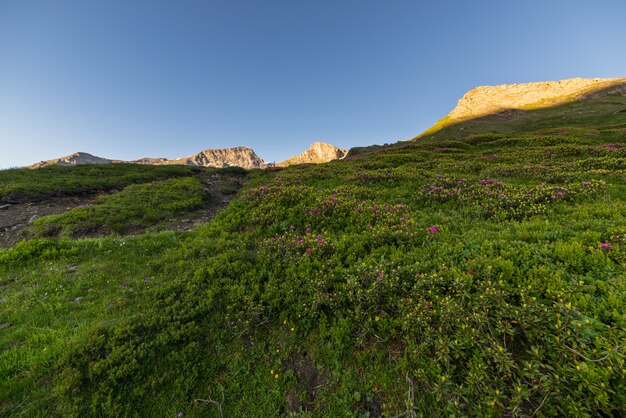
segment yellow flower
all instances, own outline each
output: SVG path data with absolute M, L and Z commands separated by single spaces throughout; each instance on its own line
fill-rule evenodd
M 275 379 L 278 379 L 279 378 L 279 374 L 277 373 L 275 374 L 274 375 Z
M 379 315 L 378 317 L 377 315 L 375 318 L 375 321 L 379 321 L 380 319 Z

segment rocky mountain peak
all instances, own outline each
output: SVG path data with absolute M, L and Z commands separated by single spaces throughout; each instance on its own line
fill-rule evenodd
M 328 162 L 334 160 L 344 158 L 347 153 L 347 150 L 339 148 L 333 145 L 323 142 L 313 142 L 309 148 L 309 149 L 298 155 L 297 155 L 275 165 L 280 166 L 284 166 L 309 163 L 315 164 Z
M 227 148 L 206 149 L 196 154 L 186 157 L 169 160 L 165 158 L 143 158 L 129 162 L 137 164 L 158 165 L 186 165 L 223 168 L 224 167 L 235 166 L 247 169 L 264 168 L 268 166 L 261 157 L 257 155 L 253 149 L 243 146 Z M 314 142 L 308 150 L 279 164 L 283 166 L 306 163 L 322 163 L 342 158 L 346 155 L 347 151 L 323 142 Z M 127 161 L 105 159 L 81 151 L 61 158 L 44 161 L 29 166 L 29 168 L 38 168 L 50 165 L 57 165 L 66 166 L 84 164 L 99 164 L 122 163 Z
M 69 166 L 85 164 L 109 164 L 114 162 L 114 160 L 99 157 L 83 152 L 77 152 L 70 155 L 56 159 L 46 161 L 42 161 L 34 164 L 29 168 L 38 168 L 50 165 Z
M 167 161 L 167 164 L 181 164 L 214 167 L 219 167 L 238 166 L 246 169 L 261 168 L 266 168 L 266 163 L 252 149 L 244 146 L 216 149 L 206 149 L 192 156 Z

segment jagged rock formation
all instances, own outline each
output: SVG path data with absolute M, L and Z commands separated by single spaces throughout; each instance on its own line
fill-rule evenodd
M 112 160 L 91 155 L 91 154 L 80 152 L 65 157 L 39 162 L 28 167 L 31 168 L 38 168 L 50 165 L 59 165 L 66 166 L 84 164 L 130 163 L 152 165 L 172 165 L 177 164 L 221 168 L 231 166 L 238 166 L 246 169 L 259 168 L 265 168 L 266 164 L 252 149 L 245 147 L 232 147 L 234 148 L 216 149 L 208 149 L 191 156 L 170 160 L 163 158 L 143 158 L 131 161 Z
M 348 151 L 323 142 L 316 142 L 311 145 L 309 149 L 298 155 L 276 164 L 278 166 L 283 167 L 291 165 L 310 163 L 314 164 L 325 163 L 334 160 L 344 158 Z
M 471 90 L 462 97 L 455 108 L 448 116 L 451 122 L 464 120 L 491 114 L 495 114 L 512 109 L 518 109 L 522 110 L 552 106 L 587 97 L 599 97 L 610 94 L 626 95 L 626 78 L 602 79 L 596 78 L 592 79 L 575 78 L 558 81 L 535 82 L 520 84 L 508 84 L 496 86 L 482 86 Z
M 163 162 L 160 164 L 181 164 L 197 166 L 214 167 L 219 167 L 238 166 L 246 169 L 261 168 L 265 168 L 266 164 L 251 148 L 245 147 L 233 147 L 235 148 L 215 149 L 207 149 L 191 156 Z
M 50 165 L 61 165 L 66 166 L 82 164 L 95 164 L 128 163 L 155 165 L 172 165 L 176 164 L 220 168 L 232 166 L 242 167 L 246 169 L 265 168 L 270 166 L 250 148 L 241 146 L 232 148 L 214 149 L 207 149 L 191 156 L 170 160 L 163 158 L 143 158 L 131 161 L 112 160 L 91 155 L 87 153 L 79 152 L 65 157 L 39 162 L 28 167 L 31 168 L 38 168 Z M 310 149 L 277 165 L 284 166 L 305 163 L 322 163 L 342 158 L 346 155 L 347 151 L 322 142 L 317 142 L 311 145 Z
M 61 158 L 38 162 L 28 167 L 31 168 L 38 168 L 50 165 L 69 166 L 87 164 L 110 164 L 119 161 L 99 157 L 83 152 L 78 152 Z

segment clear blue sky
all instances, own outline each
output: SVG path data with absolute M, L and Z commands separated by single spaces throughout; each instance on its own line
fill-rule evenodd
M 393 142 L 415 136 L 450 111 L 464 92 L 478 85 L 562 79 L 573 77 L 626 77 L 626 0 L 429 1 L 379 0 L 223 0 L 168 0 L 0 0 L 0 167 L 18 166 L 82 151 L 109 158 L 132 159 L 146 156 L 174 158 L 189 155 L 204 149 L 243 145 L 251 147 L 267 161 L 279 161 L 304 150 L 312 141 L 323 140 L 345 148 L 376 143 Z

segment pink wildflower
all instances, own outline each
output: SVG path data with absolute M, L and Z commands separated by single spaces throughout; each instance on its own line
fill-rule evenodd
M 432 234 L 435 234 L 439 231 L 437 231 L 437 227 L 438 226 L 434 225 L 428 228 L 426 228 L 426 231 Z

